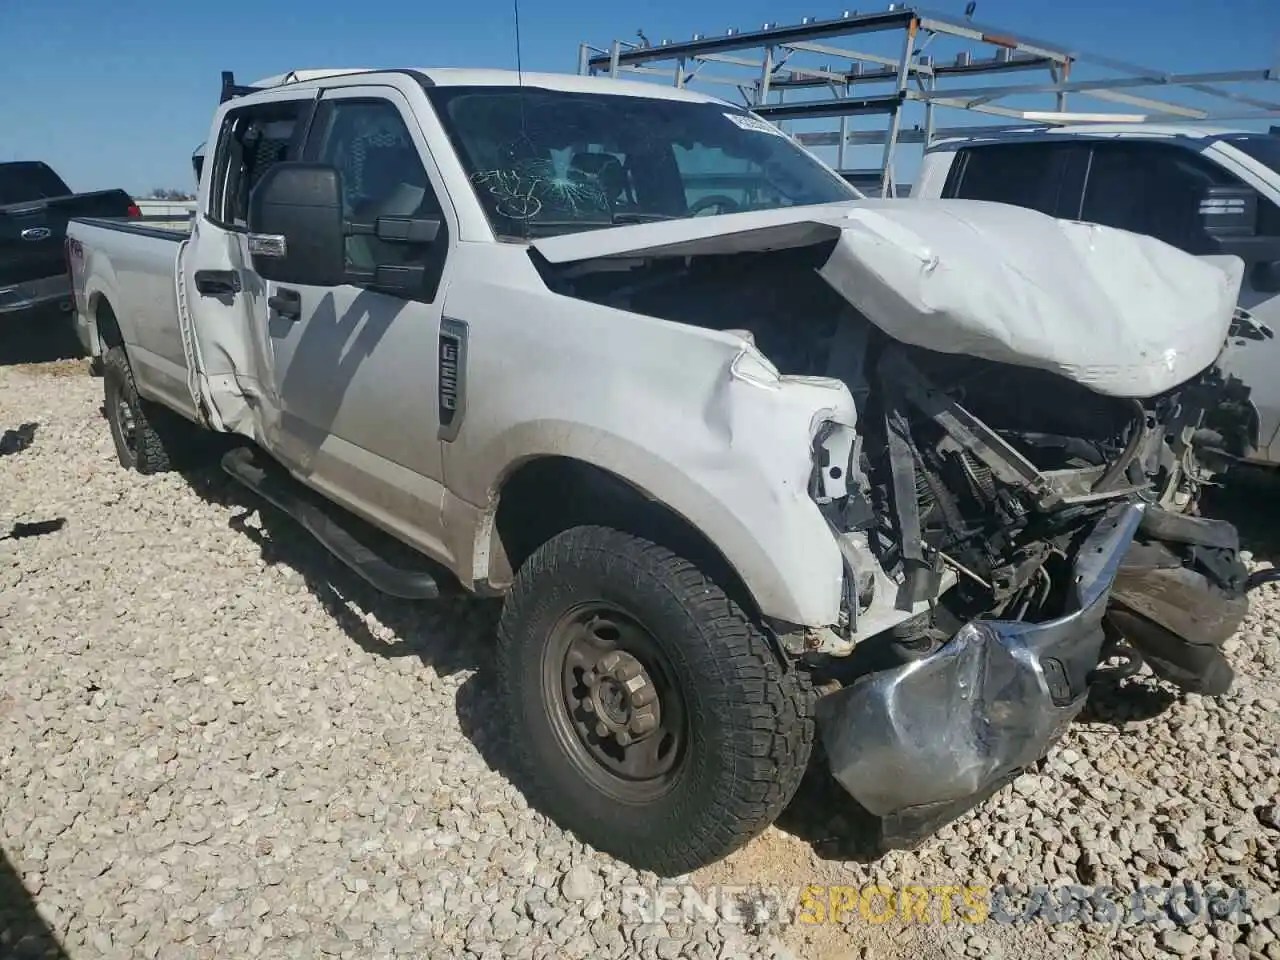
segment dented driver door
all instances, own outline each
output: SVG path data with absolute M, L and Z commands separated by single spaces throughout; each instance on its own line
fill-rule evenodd
M 379 216 L 439 217 L 442 225 L 431 244 L 395 243 L 364 235 L 347 237 L 347 270 L 369 274 L 377 264 L 423 265 L 426 280 L 412 292 L 391 293 L 350 282 L 330 287 L 271 282 L 267 333 L 272 363 L 271 378 L 280 409 L 279 449 L 272 451 L 302 479 L 343 505 L 446 563 L 453 557 L 445 542 L 442 514 L 444 496 L 437 363 L 445 273 L 450 245 L 457 231 L 437 199 L 440 188 L 416 120 L 401 94 L 388 87 L 340 87 L 321 94 L 304 150 L 303 158 L 336 166 L 342 176 L 344 214 L 349 221 L 372 224 Z

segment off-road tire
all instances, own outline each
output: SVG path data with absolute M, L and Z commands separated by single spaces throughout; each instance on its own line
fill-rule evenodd
M 104 407 L 118 459 L 122 466 L 146 474 L 157 474 L 173 469 L 178 455 L 187 452 L 189 445 L 182 435 L 186 430 L 197 431 L 196 425 L 176 424 L 176 415 L 141 398 L 138 394 L 127 355 L 123 347 L 117 346 L 107 351 L 103 359 Z M 120 401 L 126 404 L 132 416 L 133 442 L 126 440 L 126 428 Z
M 496 670 L 500 710 L 512 740 L 513 779 L 531 804 L 587 843 L 636 867 L 667 876 L 682 874 L 722 858 L 765 830 L 790 802 L 806 769 L 814 742 L 813 693 L 806 676 L 783 666 L 763 631 L 697 565 L 652 542 L 603 526 L 578 526 L 554 536 L 533 553 L 518 571 L 499 623 Z M 599 600 L 616 605 L 644 625 L 666 658 L 685 705 L 685 758 L 668 792 L 656 798 L 622 802 L 579 771 L 550 713 L 557 709 L 569 716 L 564 700 L 551 696 L 543 679 L 543 658 L 560 617 L 577 605 Z

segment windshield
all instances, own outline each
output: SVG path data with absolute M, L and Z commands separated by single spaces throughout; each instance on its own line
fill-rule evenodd
M 0 206 L 20 203 L 67 195 L 71 192 L 52 169 L 42 162 L 24 162 L 0 163 Z
M 859 194 L 773 126 L 748 112 L 722 104 L 591 93 L 565 92 L 533 87 L 428 87 L 428 92 L 496 233 L 505 237 L 545 236 L 620 224 L 854 200 Z
M 1224 137 L 1225 141 L 1268 167 L 1276 173 L 1280 173 L 1280 135 L 1270 134 L 1241 134 Z

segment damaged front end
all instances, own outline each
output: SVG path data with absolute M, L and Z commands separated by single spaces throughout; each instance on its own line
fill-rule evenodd
M 1193 516 L 1197 492 L 1232 455 L 1248 394 L 1214 366 L 1228 331 L 1241 277 L 1143 237 L 990 203 L 898 204 L 869 201 L 840 210 L 763 214 L 626 228 L 535 243 L 535 261 L 549 287 L 563 295 L 670 321 L 739 333 L 785 374 L 839 379 L 856 405 L 856 430 L 816 427 L 810 488 L 844 559 L 843 606 L 837 622 L 819 626 L 772 623 L 782 647 L 809 668 L 823 691 L 816 716 L 831 773 L 860 804 L 883 820 L 887 844 L 907 847 L 982 800 L 1047 751 L 1081 710 L 1101 670 L 1130 674 L 1147 661 L 1157 675 L 1189 690 L 1220 694 L 1232 680 L 1220 647 L 1245 616 L 1247 582 L 1233 527 Z
M 1122 662 L 1109 673 L 1130 674 L 1147 661 L 1156 675 L 1193 692 L 1225 693 L 1233 676 L 1220 648 L 1247 614 L 1246 575 L 1233 526 L 1166 510 L 1145 463 L 1166 444 L 1169 427 L 1142 402 L 1100 397 L 1052 375 L 910 348 L 885 340 L 877 351 L 863 406 L 865 499 L 854 494 L 821 504 L 841 542 L 865 544 L 896 589 L 891 599 L 864 588 L 841 628 L 853 643 L 831 639 L 813 665 L 838 688 L 818 701 L 818 722 L 832 774 L 859 803 L 882 820 L 886 845 L 910 846 L 983 799 L 1044 754 L 1085 706 L 1090 687 L 1113 657 Z M 869 585 L 874 580 L 866 563 L 849 569 Z
M 1079 712 L 1108 642 L 1104 629 L 1109 589 L 1143 515 L 1143 506 L 1123 502 L 1110 506 L 1082 542 L 1071 570 L 1064 615 L 1038 624 L 1014 619 L 979 619 L 968 622 L 930 652 L 904 650 L 901 664 L 869 672 L 818 702 L 818 719 L 832 774 L 865 809 L 882 818 L 884 839 L 889 846 L 908 846 L 990 795 L 1020 770 L 1040 758 Z

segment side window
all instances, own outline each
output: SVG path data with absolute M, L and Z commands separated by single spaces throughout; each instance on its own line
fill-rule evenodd
M 244 229 L 247 225 L 248 201 L 251 190 L 272 165 L 296 155 L 304 105 L 303 101 L 287 101 L 248 107 L 228 113 L 219 134 L 208 216 L 215 223 L 231 229 Z
M 346 243 L 348 269 L 370 273 L 379 265 L 427 264 L 428 290 L 433 298 L 447 244 L 441 207 L 418 150 L 397 107 L 388 100 L 347 99 L 323 102 L 308 143 L 307 158 L 335 166 L 341 174 L 345 218 L 357 223 L 373 224 L 379 216 L 438 217 L 443 221 L 435 242 L 427 246 L 385 241 L 369 235 L 348 236 Z
M 1192 253 L 1205 253 L 1199 207 L 1199 201 L 1205 187 L 1215 185 L 1242 185 L 1225 171 L 1188 150 L 1175 145 L 1150 142 L 1107 142 L 1093 146 L 1081 210 L 1080 219 L 1151 236 Z
M 1055 216 L 1062 166 L 1061 157 L 1055 145 L 1040 143 L 1004 143 L 962 149 L 958 153 L 943 190 L 943 197 L 989 201 L 1025 207 Z

